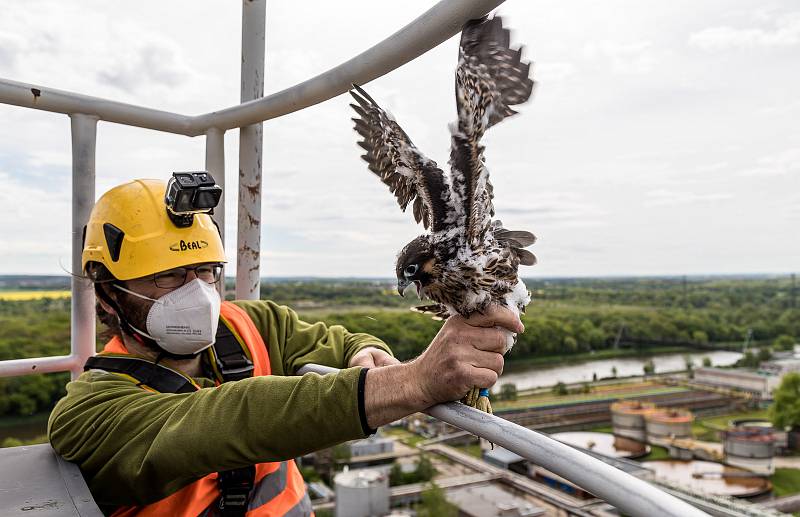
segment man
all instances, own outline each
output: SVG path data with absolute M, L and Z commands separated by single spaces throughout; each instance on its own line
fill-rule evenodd
M 97 201 L 86 229 L 82 262 L 85 273 L 95 284 L 100 319 L 109 327 L 110 338 L 102 353 L 87 362 L 87 372 L 67 386 L 67 395 L 55 406 L 49 421 L 48 437 L 57 452 L 80 467 L 98 504 L 108 515 L 310 515 L 311 509 L 301 476 L 291 458 L 374 433 L 375 428 L 443 401 L 459 400 L 472 386 L 491 387 L 502 370 L 505 333 L 495 327 L 522 332 L 522 322 L 508 310 L 498 308 L 469 319 L 449 318 L 426 351 L 413 361 L 400 365 L 383 342 L 373 336 L 351 333 L 339 326 L 305 323 L 290 309 L 265 301 L 220 302 L 216 288 L 225 258 L 219 233 L 206 210 L 173 206 L 174 178 L 168 185 L 158 180 L 139 180 L 113 188 Z M 337 374 L 293 376 L 300 367 L 311 362 L 344 368 Z

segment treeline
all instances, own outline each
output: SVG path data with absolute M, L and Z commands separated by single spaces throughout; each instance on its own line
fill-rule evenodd
M 520 335 L 509 359 L 562 355 L 611 348 L 620 326 L 624 325 L 629 334 L 660 341 L 691 342 L 743 342 L 748 328 L 752 328 L 755 338 L 769 345 L 782 336 L 800 336 L 800 311 L 790 310 L 776 312 L 765 309 L 729 311 L 639 308 L 635 307 L 588 307 L 546 303 L 539 303 L 530 307 L 522 319 L 527 331 Z M 355 332 L 364 332 L 376 335 L 390 344 L 398 357 L 403 360 L 414 357 L 424 349 L 442 324 L 422 315 L 409 312 L 367 311 L 331 313 L 325 318 L 328 323 L 340 324 Z
M 777 310 L 800 308 L 800 293 L 794 275 L 739 277 L 691 277 L 575 279 L 547 279 L 525 280 L 527 284 L 537 298 L 550 301 L 561 301 L 586 305 L 602 304 L 703 309 L 721 309 L 757 307 L 767 307 Z
M 623 279 L 540 280 L 527 282 L 535 298 L 523 318 L 526 328 L 509 356 L 510 360 L 563 355 L 610 348 L 623 326 L 627 335 L 647 340 L 719 344 L 743 342 L 749 328 L 758 343 L 788 347 L 800 338 L 800 309 L 794 308 L 792 284 L 787 278 L 727 279 Z M 262 288 L 263 297 L 291 306 L 310 319 L 322 319 L 331 324 L 342 324 L 352 331 L 372 333 L 390 344 L 399 358 L 406 360 L 420 353 L 440 328 L 441 323 L 406 309 L 418 302 L 414 296 L 399 298 L 391 282 L 371 281 L 265 281 Z M 23 301 L 0 301 L 0 359 L 68 354 L 70 341 L 69 298 Z M 25 415 L 49 410 L 62 393 L 69 374 L 0 378 L 0 415 Z
M 40 299 L 28 301 L 0 301 L 0 360 L 4 360 L 70 354 L 70 299 Z M 43 375 L 30 375 L 22 377 L 0 378 L 0 415 L 27 415 L 50 410 L 54 404 L 65 392 L 64 388 L 69 379 L 69 373 Z
M 396 294 L 396 286 L 385 281 L 343 280 L 335 280 L 287 281 L 264 281 L 261 286 L 260 293 L 262 299 L 267 299 L 297 308 L 342 307 L 352 306 L 371 307 L 407 307 L 410 303 Z M 233 292 L 232 284 L 229 291 Z

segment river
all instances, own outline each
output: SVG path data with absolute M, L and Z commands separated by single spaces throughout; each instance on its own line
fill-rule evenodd
M 612 368 L 616 367 L 618 377 L 634 376 L 643 374 L 643 366 L 649 360 L 653 361 L 656 373 L 680 370 L 685 369 L 685 357 L 690 356 L 697 368 L 701 365 L 704 357 L 710 357 L 713 366 L 730 366 L 742 357 L 742 353 L 729 351 L 709 351 L 658 355 L 647 357 L 632 357 L 596 360 L 591 360 L 574 364 L 550 366 L 533 366 L 524 370 L 517 370 L 503 374 L 498 382 L 498 386 L 504 383 L 512 383 L 516 385 L 518 390 L 550 386 L 562 382 L 567 384 L 586 381 L 591 382 L 595 372 L 598 379 L 612 376 Z

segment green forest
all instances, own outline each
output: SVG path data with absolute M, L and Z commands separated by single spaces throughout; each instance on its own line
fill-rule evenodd
M 636 338 L 635 345 L 622 339 L 619 345 L 638 347 L 643 354 L 649 349 L 648 343 L 667 344 L 689 348 L 740 348 L 750 328 L 755 344 L 762 346 L 789 346 L 800 337 L 800 311 L 797 307 L 797 293 L 789 276 L 778 277 L 729 278 L 725 277 L 636 279 L 530 279 L 525 281 L 535 298 L 523 318 L 526 328 L 508 358 L 511 363 L 538 358 L 568 359 L 570 355 L 612 348 L 620 335 Z M 391 282 L 378 280 L 310 280 L 267 280 L 262 283 L 261 296 L 293 307 L 306 319 L 344 325 L 352 331 L 372 333 L 388 342 L 401 360 L 412 358 L 425 348 L 442 323 L 408 310 L 419 301 L 414 296 L 402 298 L 397 295 Z M 70 335 L 69 298 L 16 301 L 0 300 L 0 360 L 68 353 Z M 0 379 L 0 417 L 28 415 L 48 411 L 63 392 L 69 374 L 52 374 Z

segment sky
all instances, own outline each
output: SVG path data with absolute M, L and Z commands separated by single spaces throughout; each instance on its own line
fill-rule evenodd
M 540 263 L 520 271 L 524 277 L 570 276 L 783 273 L 800 270 L 800 5 L 792 1 L 541 1 L 509 0 L 497 9 L 524 56 L 534 62 L 535 95 L 516 116 L 491 129 L 485 138 L 487 164 L 495 190 L 496 215 L 508 228 L 530 230 L 540 238 L 532 249 Z M 136 2 L 0 0 L 0 77 L 191 115 L 201 114 L 239 103 L 241 6 L 238 2 L 140 0 Z M 422 231 L 409 213 L 401 213 L 388 189 L 366 169 L 350 119 L 349 96 L 340 96 L 319 105 L 264 123 L 262 276 L 392 277 L 397 251 Z M 69 118 L 61 115 L 0 104 L 0 274 L 62 274 L 70 268 L 71 168 Z M 265 92 L 269 94 L 305 80 L 374 45 L 428 9 L 433 2 L 300 1 L 267 3 Z M 364 88 L 393 115 L 421 150 L 444 167 L 450 154 L 448 124 L 454 119 L 453 76 L 457 55 L 457 36 Z M 97 195 L 117 184 L 141 177 L 168 178 L 172 171 L 203 169 L 205 140 L 99 122 L 97 152 Z M 226 133 L 226 249 L 234 272 L 238 130 Z

